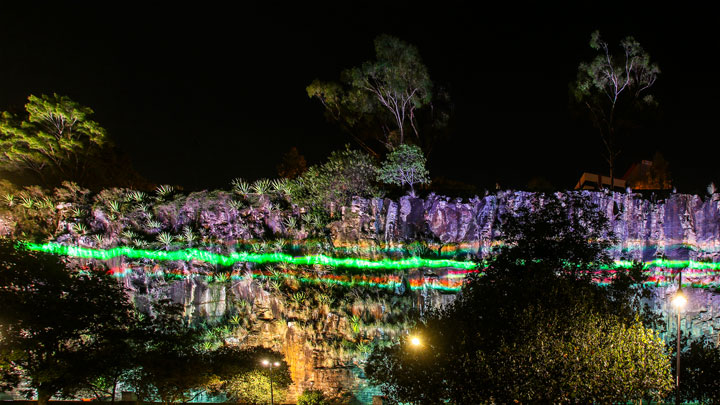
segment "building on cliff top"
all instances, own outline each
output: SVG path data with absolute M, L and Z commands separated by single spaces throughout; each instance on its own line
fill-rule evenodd
M 668 163 L 658 151 L 652 161 L 648 160 L 644 160 L 632 164 L 622 177 L 614 178 L 613 190 L 624 190 L 627 186 L 633 190 L 668 190 L 672 189 L 672 183 L 670 174 L 668 168 Z M 584 172 L 575 187 L 576 190 L 598 190 L 604 188 L 610 188 L 610 176 L 599 175 L 594 173 Z
M 599 175 L 592 173 L 584 172 L 575 187 L 576 190 L 598 190 L 604 188 L 610 188 L 610 176 Z M 613 181 L 613 189 L 618 190 L 624 190 L 626 186 L 626 181 L 621 178 L 615 178 Z

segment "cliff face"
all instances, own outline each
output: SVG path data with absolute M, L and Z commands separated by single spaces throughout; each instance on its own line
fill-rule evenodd
M 486 254 L 491 243 L 501 239 L 499 232 L 499 219 L 503 214 L 515 212 L 519 207 L 528 205 L 540 198 L 537 194 L 526 192 L 501 192 L 495 195 L 463 201 L 432 195 L 425 199 L 402 197 L 398 201 L 376 199 L 372 200 L 356 198 L 350 207 L 341 208 L 342 220 L 330 224 L 335 245 L 351 245 L 361 241 L 392 244 L 407 243 L 423 238 L 450 245 L 455 244 L 474 247 L 475 253 Z M 596 204 L 609 219 L 612 229 L 620 242 L 614 251 L 614 257 L 632 260 L 649 261 L 662 256 L 672 260 L 685 260 L 716 261 L 720 244 L 720 208 L 718 195 L 705 199 L 693 195 L 673 194 L 664 200 L 650 201 L 637 194 L 586 192 L 573 193 L 579 194 Z
M 452 268 L 417 268 L 406 272 L 387 269 L 384 273 L 352 273 L 321 264 L 304 265 L 236 263 L 229 269 L 198 260 L 184 261 L 158 261 L 120 257 L 104 262 L 120 278 L 141 307 L 153 300 L 166 297 L 183 304 L 187 315 L 224 327 L 223 338 L 227 344 L 268 346 L 284 353 L 295 382 L 290 398 L 311 387 L 333 394 L 349 390 L 362 402 L 369 402 L 377 390 L 369 387 L 362 373 L 362 361 L 373 340 L 398 338 L 407 328 L 410 312 L 450 303 L 461 285 L 463 272 Z M 60 243 L 101 249 L 130 244 L 147 248 L 170 250 L 193 246 L 222 254 L 236 251 L 283 252 L 294 254 L 321 253 L 375 259 L 415 256 L 466 259 L 486 256 L 494 244 L 501 243 L 500 218 L 536 201 L 540 195 L 524 192 L 504 192 L 464 201 L 431 195 L 424 199 L 403 197 L 398 200 L 355 198 L 351 205 L 335 210 L 329 228 L 332 240 L 311 240 L 313 218 L 307 218 L 304 211 L 281 200 L 262 197 L 239 205 L 237 197 L 225 192 L 195 193 L 169 201 L 133 202 L 126 198 L 130 192 L 116 190 L 94 197 L 57 202 L 55 209 L 43 214 L 42 229 L 51 229 L 49 239 Z M 720 328 L 720 298 L 714 293 L 720 282 L 712 264 L 720 261 L 720 198 L 673 194 L 664 199 L 644 199 L 639 195 L 620 193 L 580 192 L 581 196 L 593 202 L 608 218 L 619 243 L 610 252 L 616 260 L 634 260 L 647 263 L 654 286 L 654 295 L 649 303 L 664 314 L 670 333 L 676 329 L 675 313 L 668 302 L 678 285 L 679 269 L 690 300 L 681 321 L 684 334 L 717 336 Z M 34 228 L 26 222 L 34 213 L 17 207 L 12 212 L 0 212 L 0 233 L 18 237 Z M 182 241 L 159 245 L 161 232 Z M 124 202 L 110 209 L 112 197 Z
M 720 329 L 720 296 L 715 292 L 720 286 L 720 273 L 707 265 L 720 261 L 720 198 L 718 194 L 704 198 L 695 195 L 673 194 L 664 199 L 648 200 L 637 194 L 590 192 L 577 193 L 596 204 L 609 220 L 611 228 L 618 240 L 611 253 L 616 260 L 638 261 L 648 264 L 652 280 L 656 282 L 651 306 L 665 314 L 668 332 L 673 333 L 676 329 L 675 309 L 668 303 L 677 288 L 681 271 L 682 281 L 690 298 L 681 321 L 683 333 L 691 332 L 694 336 L 707 335 L 717 336 Z M 378 244 L 398 245 L 420 239 L 436 241 L 432 246 L 448 253 L 461 251 L 480 256 L 487 255 L 492 245 L 503 239 L 499 231 L 499 218 L 541 198 L 536 194 L 527 192 L 501 192 L 495 195 L 464 201 L 430 195 L 427 199 L 403 197 L 398 201 L 355 199 L 351 206 L 342 208 L 342 220 L 331 224 L 334 243 L 339 246 L 349 246 L 362 241 Z

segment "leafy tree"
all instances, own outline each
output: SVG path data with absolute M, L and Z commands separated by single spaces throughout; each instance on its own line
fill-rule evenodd
M 374 351 L 369 358 L 366 372 L 371 381 L 380 385 L 392 401 L 428 403 L 469 403 L 529 401 L 548 402 L 574 401 L 584 403 L 622 397 L 626 399 L 663 395 L 670 388 L 669 359 L 657 337 L 639 322 L 636 295 L 643 292 L 633 286 L 643 282 L 641 271 L 628 272 L 607 287 L 593 281 L 609 277 L 596 269 L 612 263 L 606 251 L 613 239 L 607 228 L 607 221 L 593 205 L 573 195 L 560 196 L 538 196 L 512 215 L 504 215 L 502 225 L 504 244 L 490 261 L 484 275 L 471 277 L 458 298 L 448 307 L 431 312 L 419 321 L 414 333 L 421 336 L 422 347 L 410 347 L 406 342 Z M 605 367 L 589 367 L 599 360 Z
M 201 349 L 202 335 L 200 331 L 191 327 L 182 314 L 182 305 L 172 303 L 168 300 L 161 300 L 153 304 L 153 314 L 144 316 L 133 340 L 134 368 L 124 376 L 125 383 L 134 388 L 139 398 L 147 400 L 158 400 L 165 404 L 190 401 L 211 381 L 212 371 L 207 354 Z
M 14 386 L 22 379 L 37 393 L 38 403 L 47 403 L 50 397 L 57 394 L 68 396 L 85 387 L 86 382 L 101 375 L 103 371 L 100 366 L 92 362 L 118 334 L 122 334 L 126 325 L 133 321 L 133 308 L 121 286 L 113 278 L 93 269 L 80 271 L 70 270 L 55 256 L 30 252 L 15 246 L 10 240 L 0 240 L 0 338 L 0 374 L 3 387 Z
M 55 94 L 51 95 L 29 96 L 26 106 L 27 116 L 22 118 L 5 111 L 0 117 L 0 161 L 4 169 L 17 170 L 30 170 L 44 180 L 49 173 L 62 179 L 78 180 L 84 175 L 90 161 L 89 157 L 97 153 L 108 141 L 105 131 L 98 123 L 89 119 L 93 112 L 90 108 L 82 106 L 67 97 Z
M 425 184 L 429 183 L 429 173 L 425 167 L 426 161 L 424 156 L 420 148 L 414 145 L 401 144 L 390 153 L 379 169 L 377 180 L 388 184 L 392 184 L 400 186 L 408 185 L 410 188 L 410 195 L 415 196 L 414 184 Z
M 382 142 L 388 149 L 406 142 L 406 133 L 410 132 L 415 136 L 416 142 L 420 140 L 418 113 L 430 104 L 433 96 L 433 87 L 427 68 L 423 63 L 416 47 L 392 36 L 383 34 L 375 38 L 375 48 L 376 60 L 343 71 L 341 75 L 341 83 L 315 80 L 306 89 L 309 96 L 319 98 L 329 116 L 345 125 L 349 130 L 371 128 L 371 132 L 376 134 L 378 129 L 382 129 L 383 137 Z M 371 146 L 364 141 L 366 137 L 354 135 L 355 140 L 365 149 L 377 155 Z M 446 113 L 440 113 L 433 117 L 433 121 L 441 127 L 446 122 Z
M 322 391 L 318 390 L 305 390 L 298 398 L 297 405 L 328 405 L 329 403 Z
M 287 364 L 283 361 L 277 360 L 281 355 L 268 349 L 257 347 L 246 349 L 240 349 L 236 347 L 221 347 L 211 354 L 212 371 L 213 376 L 207 387 L 210 393 L 224 393 L 232 399 L 248 403 L 270 403 L 270 376 L 272 372 L 273 396 L 279 402 L 284 398 L 287 392 L 287 388 L 292 382 Z M 280 365 L 271 370 L 264 368 L 262 364 L 263 360 L 279 361 Z
M 599 53 L 591 62 L 584 62 L 579 65 L 577 78 L 574 84 L 574 93 L 577 100 L 587 108 L 594 126 L 598 129 L 605 150 L 604 157 L 609 166 L 611 181 L 613 185 L 616 159 L 621 152 L 618 142 L 618 111 L 623 103 L 628 107 L 644 104 L 655 104 L 655 100 L 647 92 L 654 84 L 660 71 L 659 67 L 650 61 L 650 56 L 632 36 L 627 37 L 620 42 L 621 52 L 613 53 L 606 42 L 601 39 L 599 31 L 595 31 L 591 36 L 590 47 Z
M 295 179 L 304 173 L 307 169 L 307 164 L 304 156 L 300 154 L 296 147 L 293 147 L 283 155 L 281 163 L 278 165 L 277 170 L 279 176 L 289 179 Z
M 340 206 L 349 204 L 353 196 L 369 197 L 377 194 L 379 190 L 375 184 L 377 169 L 375 161 L 367 154 L 357 150 L 351 150 L 348 144 L 346 150 L 332 152 L 327 161 L 323 164 L 310 167 L 307 172 L 293 183 L 291 195 L 294 202 L 303 206 L 322 208 L 332 204 Z
M 704 404 L 716 404 L 720 403 L 720 382 L 717 377 L 720 373 L 720 347 L 716 344 L 706 339 L 700 340 L 692 340 L 687 348 L 681 355 L 681 399 L 685 401 L 699 401 Z M 675 362 L 673 362 L 673 370 L 675 367 Z

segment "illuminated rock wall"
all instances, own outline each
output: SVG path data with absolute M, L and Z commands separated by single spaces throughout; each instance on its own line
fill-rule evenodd
M 319 388 L 331 393 L 349 389 L 363 402 L 368 402 L 376 391 L 363 379 L 360 356 L 340 351 L 331 352 L 316 345 L 326 339 L 341 339 L 344 343 L 390 337 L 387 326 L 365 325 L 360 339 L 350 333 L 349 319 L 356 311 L 352 302 L 319 314 L 314 308 L 292 307 L 285 298 L 271 292 L 270 280 L 243 276 L 261 271 L 258 266 L 249 263 L 233 266 L 232 272 L 241 276 L 222 282 L 207 277 L 224 270 L 206 262 L 135 260 L 119 258 L 105 262 L 110 269 L 131 270 L 121 279 L 141 307 L 153 299 L 168 298 L 183 304 L 187 315 L 219 321 L 227 314 L 246 307 L 247 323 L 235 328 L 228 339 L 230 343 L 271 347 L 284 353 L 296 383 L 291 392 L 294 397 L 306 388 Z M 677 286 L 678 271 L 682 269 L 684 286 L 688 289 L 689 303 L 681 322 L 683 331 L 717 338 L 720 327 L 720 300 L 714 291 L 720 285 L 719 272 L 709 265 L 720 261 L 720 206 L 717 195 L 709 197 L 675 194 L 660 198 L 621 193 L 581 192 L 583 196 L 596 204 L 607 216 L 619 242 L 611 252 L 615 259 L 637 260 L 648 263 L 655 289 L 651 305 L 664 314 L 670 333 L 676 329 L 675 313 L 668 303 Z M 475 258 L 487 255 L 493 245 L 501 241 L 498 218 L 540 197 L 534 193 L 508 191 L 464 201 L 431 195 L 423 199 L 403 197 L 396 201 L 388 199 L 355 199 L 350 206 L 337 209 L 329 228 L 334 252 L 373 259 L 405 257 L 409 254 L 453 258 Z M 284 225 L 289 217 L 301 218 L 303 212 L 297 206 L 273 210 L 268 200 L 245 208 L 233 207 L 231 194 L 224 192 L 201 192 L 155 204 L 152 209 L 161 229 L 147 230 L 147 215 L 133 204 L 114 220 L 100 203 L 81 205 L 90 217 L 83 220 L 89 229 L 81 235 L 72 228 L 80 221 L 69 212 L 79 204 L 64 203 L 57 206 L 58 217 L 54 240 L 59 243 L 101 249 L 125 243 L 121 234 L 124 229 L 135 229 L 154 238 L 161 230 L 177 235 L 188 225 L 199 233 L 195 244 L 219 253 L 240 249 L 236 244 L 244 240 L 269 240 L 283 238 L 302 244 L 308 237 L 308 230 L 303 225 L 291 230 Z M 403 280 L 412 293 L 401 309 L 423 309 L 447 304 L 454 299 L 452 291 L 460 285 L 463 274 L 451 268 L 413 270 L 386 275 L 386 279 Z M 6 213 L 0 213 L 0 234 L 13 235 L 17 219 Z M 393 295 L 391 291 L 377 303 L 385 311 L 397 305 L 389 302 Z M 103 235 L 102 241 L 89 235 Z M 659 257 L 667 261 L 652 264 Z M 76 259 L 81 266 L 85 259 Z

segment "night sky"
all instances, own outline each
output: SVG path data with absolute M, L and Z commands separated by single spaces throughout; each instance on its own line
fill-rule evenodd
M 276 4 L 266 9 L 224 9 L 198 2 L 194 8 L 173 7 L 148 9 L 143 7 L 108 9 L 83 5 L 4 9 L 0 14 L 0 110 L 21 109 L 29 94 L 60 93 L 96 110 L 94 118 L 106 128 L 117 145 L 131 157 L 134 167 L 151 182 L 181 185 L 188 189 L 227 187 L 231 178 L 274 177 L 282 154 L 295 145 L 312 165 L 352 140 L 324 118 L 320 102 L 308 98 L 304 88 L 314 79 L 337 80 L 341 70 L 374 58 L 373 38 L 380 33 L 393 34 L 417 46 L 434 82 L 446 86 L 453 101 L 452 136 L 436 147 L 429 164 L 431 175 L 454 179 L 485 188 L 500 182 L 503 186 L 522 188 L 531 177 L 543 176 L 559 188 L 572 188 L 582 172 L 604 170 L 599 137 L 587 121 L 571 112 L 568 85 L 575 78 L 578 64 L 594 55 L 587 42 L 596 28 L 613 47 L 626 35 L 634 35 L 662 70 L 654 90 L 661 109 L 638 136 L 628 140 L 617 166 L 621 175 L 631 162 L 648 159 L 658 150 L 667 158 L 679 191 L 701 191 L 711 180 L 720 181 L 719 151 L 714 143 L 718 136 L 718 36 L 716 15 L 708 10 L 655 10 L 650 7 L 632 11 L 619 7 L 572 9 L 515 6 L 509 10 L 470 9 L 461 3 L 439 2 L 430 7 L 404 1 L 393 6 L 363 2 L 336 8 L 306 5 L 290 9 Z

